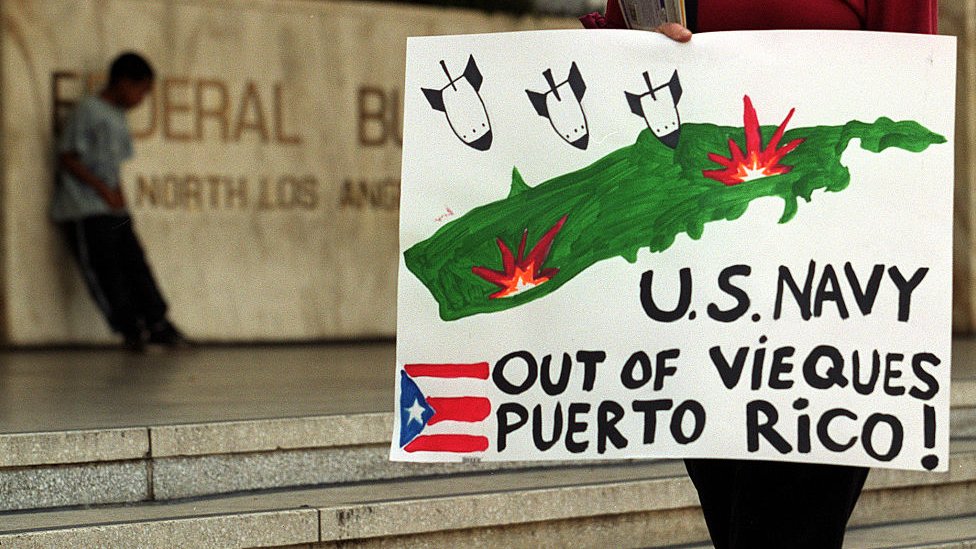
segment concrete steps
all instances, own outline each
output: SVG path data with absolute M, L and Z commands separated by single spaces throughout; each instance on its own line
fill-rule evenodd
M 447 465 L 389 463 L 387 456 L 392 420 L 387 413 L 355 413 L 324 416 L 31 433 L 0 434 L 0 547 L 210 547 L 455 546 L 698 546 L 708 539 L 694 492 L 680 462 L 451 464 Z M 853 520 L 849 547 L 976 547 L 972 530 L 976 512 L 976 381 L 968 377 L 953 380 L 951 471 L 941 474 L 873 470 Z
M 852 529 L 847 535 L 846 546 L 851 549 L 909 548 L 928 549 L 969 549 L 976 548 L 976 514 L 926 521 L 917 521 L 873 526 Z
M 976 515 L 963 516 L 857 527 L 848 530 L 845 540 L 845 549 L 976 549 Z M 684 546 L 680 549 L 711 549 L 712 545 L 707 543 Z
M 426 464 L 390 463 L 387 458 L 392 427 L 390 413 L 358 413 L 341 415 L 52 432 L 0 434 L 0 512 L 84 505 L 96 505 L 164 501 L 250 491 L 517 469 L 526 465 L 517 463 L 457 464 Z M 953 384 L 951 427 L 954 439 L 976 439 L 976 380 L 956 380 Z
M 113 429 L 36 433 L 0 434 L 0 512 L 84 505 L 99 505 L 172 500 L 239 492 L 462 473 L 523 467 L 517 463 L 471 464 L 428 464 L 394 463 L 387 460 L 392 429 L 390 414 L 360 414 Z
M 274 547 L 306 544 L 316 547 L 331 547 L 337 544 L 369 547 L 418 546 L 515 546 L 580 547 L 673 546 L 703 543 L 708 538 L 692 487 L 679 462 L 657 461 L 537 468 L 341 484 L 326 487 L 272 491 L 178 501 L 0 513 L 0 547 Z M 852 522 L 850 547 L 963 547 L 976 539 L 976 517 L 964 517 L 976 512 L 976 441 L 956 441 L 953 445 L 950 473 L 926 474 L 901 471 L 873 471 Z

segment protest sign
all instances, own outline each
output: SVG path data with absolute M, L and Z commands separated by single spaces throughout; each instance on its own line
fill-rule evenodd
M 865 32 L 783 31 L 700 34 L 681 45 L 653 33 L 629 31 L 543 31 L 505 34 L 415 38 L 408 40 L 403 150 L 395 426 L 391 459 L 429 461 L 669 457 L 714 457 L 831 463 L 923 470 L 947 470 L 949 437 L 951 242 L 955 44 L 953 38 Z

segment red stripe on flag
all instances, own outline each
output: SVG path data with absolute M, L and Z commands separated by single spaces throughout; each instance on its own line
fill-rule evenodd
M 428 426 L 443 421 L 479 422 L 487 418 L 491 410 L 490 402 L 487 398 L 477 397 L 427 397 L 427 402 L 434 410 L 434 415 L 428 420 Z
M 405 364 L 404 369 L 410 377 L 464 378 L 475 378 L 484 380 L 489 378 L 489 366 L 487 362 L 483 362 L 472 364 Z
M 441 435 L 422 435 L 417 437 L 404 447 L 404 451 L 411 452 L 425 451 L 438 452 L 467 453 L 487 451 L 489 444 L 488 438 L 483 436 L 465 435 L 451 435 L 443 434 Z

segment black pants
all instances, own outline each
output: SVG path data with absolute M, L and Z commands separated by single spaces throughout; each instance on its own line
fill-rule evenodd
M 812 464 L 739 460 L 686 459 L 684 464 L 698 492 L 710 535 L 716 549 L 806 548 L 815 549 L 841 548 L 847 523 L 868 475 L 868 468 Z
M 70 247 L 82 271 L 88 289 L 113 330 L 128 338 L 139 337 L 143 329 L 158 324 L 165 319 L 167 306 L 158 288 L 137 236 L 134 232 L 131 218 L 119 216 L 94 216 L 79 221 L 64 223 L 63 228 Z

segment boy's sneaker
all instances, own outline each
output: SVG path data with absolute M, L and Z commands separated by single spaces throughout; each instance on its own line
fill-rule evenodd
M 173 349 L 186 348 L 190 346 L 190 341 L 174 326 L 169 322 L 164 320 L 152 327 L 149 332 L 148 341 L 149 345 L 157 345 Z
M 123 349 L 129 352 L 142 354 L 146 352 L 146 343 L 145 339 L 141 333 L 136 334 L 129 334 L 124 336 Z

